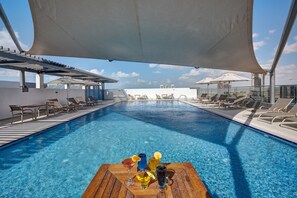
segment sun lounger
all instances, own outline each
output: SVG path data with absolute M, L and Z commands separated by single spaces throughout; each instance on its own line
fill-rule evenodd
M 20 105 L 9 105 L 9 106 L 11 110 L 12 115 L 12 119 L 11 123 L 12 125 L 15 117 L 16 116 L 20 116 L 21 120 L 22 124 L 23 123 L 24 115 L 31 115 L 32 117 L 32 121 L 34 118 L 34 114 L 33 110 L 29 109 L 22 108 Z
M 135 100 L 135 97 L 129 94 L 128 95 L 128 100 Z
M 88 105 L 86 101 L 84 100 L 82 96 L 78 96 L 77 98 L 76 96 L 76 101 L 81 105 L 85 106 Z
M 239 96 L 241 97 L 237 97 L 237 99 L 236 99 L 232 102 L 225 102 L 221 105 L 224 105 L 222 106 L 226 108 L 235 107 L 239 107 L 239 104 L 248 97 L 246 96 Z
M 147 95 L 143 95 L 137 98 L 139 100 L 147 100 L 148 98 L 148 96 Z
M 245 108 L 257 110 L 255 109 L 259 109 L 262 105 L 262 101 L 255 100 L 251 98 L 248 98 L 242 102 L 241 106 Z
M 202 100 L 207 100 L 207 94 L 206 93 L 202 93 L 200 97 L 196 98 L 194 98 L 193 97 L 192 102 L 196 102 L 194 103 L 198 102 L 196 103 L 200 102 L 201 104 Z
M 258 120 L 263 121 L 270 121 L 270 123 L 272 123 L 276 120 L 282 119 L 281 120 L 292 117 L 296 117 L 297 113 L 297 104 L 296 104 L 287 112 L 272 112 L 264 113 L 260 115 L 259 114 Z
M 217 95 L 219 94 L 215 94 L 215 95 L 211 97 L 208 99 L 203 99 L 201 102 L 201 103 L 206 104 L 210 104 L 214 103 L 217 98 Z
M 161 96 L 156 94 L 156 98 L 157 100 L 161 100 Z
M 67 98 L 68 104 L 69 106 L 73 106 L 77 109 L 82 108 L 86 105 L 82 104 L 81 104 L 78 102 L 73 98 Z
M 93 105 L 102 104 L 102 101 L 100 100 L 94 100 L 96 99 L 92 96 L 88 96 L 88 102 L 95 104 Z
M 297 130 L 297 116 L 294 117 L 288 118 L 287 118 L 282 121 L 279 126 L 295 130 Z
M 174 95 L 172 94 L 171 94 L 167 96 L 167 99 L 169 99 L 173 100 L 174 99 Z
M 218 100 L 214 103 L 218 105 L 218 107 L 221 107 L 224 103 L 224 101 L 225 103 L 228 97 L 229 96 L 225 94 L 221 94 L 218 99 Z
M 48 99 L 48 102 L 47 102 L 49 110 L 50 111 L 52 110 L 54 114 L 58 112 L 65 111 L 65 112 L 69 112 L 71 109 L 72 111 L 77 109 L 75 107 L 74 105 L 63 106 L 58 100 L 59 99 Z
M 285 112 L 288 106 L 289 106 L 293 99 L 283 98 L 279 98 L 270 108 L 266 108 L 266 110 L 264 106 L 262 106 L 258 109 L 247 109 L 247 111 L 251 111 L 253 117 L 256 116 L 260 116 L 262 114 L 270 112 Z

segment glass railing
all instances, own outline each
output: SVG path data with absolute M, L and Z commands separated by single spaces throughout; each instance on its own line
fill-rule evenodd
M 264 102 L 270 103 L 270 87 L 268 86 L 264 86 L 257 88 L 256 88 L 249 86 L 244 86 L 240 87 L 233 87 L 229 88 L 229 95 L 232 97 L 240 96 L 241 95 L 248 95 L 257 100 L 260 100 Z M 293 98 L 293 103 L 297 103 L 297 85 L 279 85 L 275 86 L 275 99 L 282 98 Z M 218 88 L 209 88 L 207 91 L 207 88 L 198 88 L 198 92 L 197 92 L 199 96 L 203 93 L 208 93 L 209 96 L 219 93 L 228 93 L 228 89 L 220 90 L 216 89 Z

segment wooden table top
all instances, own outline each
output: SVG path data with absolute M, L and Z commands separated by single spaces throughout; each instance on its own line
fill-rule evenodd
M 164 197 L 168 198 L 173 197 L 196 198 L 210 197 L 208 192 L 202 181 L 191 163 L 170 163 L 166 165 L 168 169 L 173 169 L 175 172 L 172 178 L 173 182 L 172 185 L 166 187 L 165 191 L 162 193 L 158 187 L 158 182 L 155 180 L 150 182 L 148 189 L 142 190 L 139 182 L 134 177 L 134 184 L 131 186 L 126 186 L 125 181 L 128 177 L 128 173 L 126 168 L 121 164 L 103 164 L 98 171 L 85 191 L 82 197 L 84 198 L 95 197 L 115 197 L 144 198 L 158 197 L 159 198 Z M 137 171 L 137 166 L 134 166 L 131 172 L 131 176 L 135 175 Z

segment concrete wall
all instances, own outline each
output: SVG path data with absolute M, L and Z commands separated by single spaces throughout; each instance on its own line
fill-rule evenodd
M 147 95 L 149 99 L 156 99 L 156 94 L 160 95 L 165 94 L 170 95 L 168 94 L 173 94 L 175 99 L 181 98 L 182 99 L 188 99 L 197 98 L 197 93 L 196 89 L 184 88 L 161 88 L 163 89 L 157 88 L 149 88 L 145 89 L 124 89 L 126 93 L 131 95 L 135 97 L 135 95 Z
M 31 88 L 30 87 L 29 92 L 21 92 L 21 89 L 17 88 L 0 88 L 0 119 L 3 119 L 11 117 L 11 115 L 9 105 L 15 104 L 16 105 L 20 105 L 41 104 L 45 104 L 47 100 L 47 99 L 56 98 L 63 104 L 67 104 L 66 97 L 67 99 L 67 90 L 63 89 L 39 89 Z M 82 89 L 77 90 L 71 89 L 72 90 L 68 90 L 68 96 L 71 97 L 81 96 L 85 97 L 85 90 L 80 90 Z

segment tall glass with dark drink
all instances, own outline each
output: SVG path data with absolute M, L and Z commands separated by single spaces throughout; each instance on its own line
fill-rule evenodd
M 146 154 L 142 153 L 141 152 L 138 156 L 142 159 L 138 162 L 138 168 L 141 170 L 139 171 L 144 171 L 146 169 L 147 165 L 147 163 Z
M 156 170 L 158 182 L 159 188 L 163 188 L 161 189 L 165 188 L 166 184 L 166 172 L 167 170 L 165 166 L 157 166 Z

